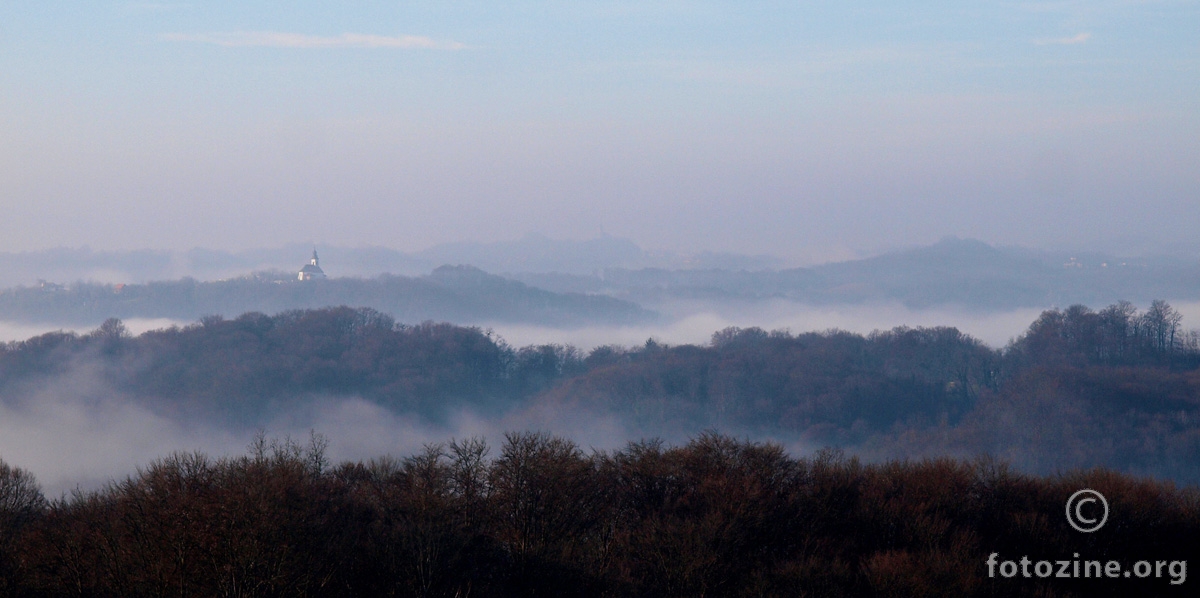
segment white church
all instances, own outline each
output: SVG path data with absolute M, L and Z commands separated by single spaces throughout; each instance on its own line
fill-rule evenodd
M 298 281 L 307 281 L 317 279 L 323 279 L 327 276 L 319 266 L 319 259 L 315 247 L 310 262 L 301 268 L 298 273 Z

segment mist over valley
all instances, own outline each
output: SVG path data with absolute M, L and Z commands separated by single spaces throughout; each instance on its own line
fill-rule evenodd
M 757 596 L 1153 596 L 1183 593 L 1200 557 L 1200 168 L 1199 2 L 744 3 L 724 2 L 213 2 L 4 3 L 0 8 L 0 579 L 0 596 L 626 597 Z

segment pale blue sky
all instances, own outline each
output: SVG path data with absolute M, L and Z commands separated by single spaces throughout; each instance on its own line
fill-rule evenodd
M 808 262 L 959 235 L 996 243 L 1133 251 L 1200 246 L 1200 2 L 247 2 L 8 2 L 0 11 L 0 251 L 86 245 L 105 249 L 274 246 L 293 241 L 419 249 L 442 241 L 507 239 L 535 230 L 563 239 L 621 234 L 649 248 L 770 253 Z

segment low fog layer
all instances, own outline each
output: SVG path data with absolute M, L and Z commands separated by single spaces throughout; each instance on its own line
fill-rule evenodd
M 965 315 L 878 308 L 867 312 L 829 310 L 789 311 L 799 306 L 780 303 L 748 320 L 716 314 L 697 316 L 658 330 L 622 329 L 484 331 L 445 324 L 402 325 L 375 310 L 343 308 L 221 319 L 134 336 L 116 319 L 84 335 L 58 332 L 7 345 L 0 359 L 0 459 L 35 472 L 52 495 L 78 486 L 95 487 L 173 451 L 199 450 L 214 455 L 242 454 L 259 429 L 274 437 L 305 439 L 313 430 L 329 438 L 333 460 L 412 454 L 428 443 L 479 435 L 496 442 L 506 430 L 543 430 L 573 439 L 585 447 L 605 449 L 650 436 L 680 443 L 706 429 L 783 443 L 796 453 L 837 445 L 874 459 L 907 456 L 995 454 L 1033 472 L 1108 464 L 1132 472 L 1191 480 L 1199 478 L 1192 439 L 1200 414 L 1195 401 L 1200 335 L 1181 326 L 1200 314 L 1197 302 L 1175 309 L 1160 301 L 1144 310 L 1122 303 L 1096 311 L 1081 307 L 1033 315 L 1015 341 L 1001 352 L 951 327 L 886 329 L 885 316 L 911 323 Z M 978 319 L 976 325 L 1002 327 L 1022 316 L 1016 313 Z M 572 338 L 596 342 L 595 351 L 548 343 Z M 827 330 L 840 324 L 844 330 L 858 325 L 870 335 Z M 625 336 L 634 340 L 624 348 L 607 346 Z M 752 321 L 764 327 L 730 327 Z M 775 324 L 795 324 L 790 333 Z
M 490 326 L 507 341 L 518 346 L 549 343 L 573 345 L 587 351 L 603 345 L 636 346 L 650 339 L 667 344 L 706 344 L 714 331 L 733 326 L 745 328 L 758 327 L 767 330 L 787 330 L 795 333 L 836 329 L 863 334 L 902 326 L 917 327 L 953 327 L 997 349 L 1002 348 L 1025 331 L 1044 309 L 1028 308 L 991 312 L 950 308 L 916 309 L 895 303 L 881 304 L 810 305 L 784 300 L 771 300 L 758 303 L 716 304 L 709 302 L 676 303 L 657 307 L 671 319 L 660 325 L 647 326 L 560 328 L 495 324 Z M 1182 314 L 1185 322 L 1200 323 L 1200 301 L 1170 301 L 1171 305 Z
M 1002 347 L 1024 331 L 1042 310 L 1032 308 L 990 313 L 948 309 L 912 309 L 896 303 L 885 304 L 814 306 L 784 300 L 772 300 L 754 304 L 714 305 L 708 303 L 674 304 L 663 310 L 675 317 L 669 323 L 651 326 L 560 328 L 495 324 L 490 326 L 510 343 L 519 346 L 549 343 L 573 345 L 587 351 L 603 345 L 636 346 L 650 339 L 670 345 L 687 344 L 706 344 L 714 331 L 730 327 L 758 327 L 768 330 L 787 330 L 795 333 L 836 329 L 865 334 L 878 330 L 886 330 L 899 326 L 952 326 L 996 348 Z M 1192 306 L 1200 314 L 1200 302 Z
M 229 429 L 193 421 L 179 421 L 156 413 L 117 393 L 87 368 L 80 368 L 48 385 L 28 390 L 29 395 L 0 402 L 0 458 L 33 471 L 50 496 L 79 487 L 91 489 L 134 472 L 134 468 L 170 452 L 199 450 L 214 456 L 242 454 L 253 439 L 255 428 Z M 797 332 L 835 328 L 862 333 L 903 325 L 920 326 L 953 325 L 997 348 L 1023 332 L 1039 311 L 1023 310 L 994 314 L 909 309 L 899 305 L 816 307 L 785 301 L 774 301 L 737 310 L 693 312 L 704 305 L 677 305 L 673 310 L 680 318 L 660 326 L 559 328 L 494 324 L 494 331 L 513 346 L 566 344 L 588 351 L 603 345 L 638 346 L 650 338 L 665 344 L 706 344 L 714 331 L 732 326 L 786 329 Z M 361 398 L 330 397 L 261 425 L 269 435 L 306 439 L 313 429 L 330 439 L 329 456 L 336 461 L 365 459 L 386 454 L 403 456 L 419 452 L 424 444 L 479 435 L 496 442 L 508 430 L 542 429 L 573 439 L 583 446 L 615 449 L 633 438 L 617 418 L 586 413 L 513 412 L 498 418 L 463 410 L 439 425 L 415 415 L 400 415 Z M 59 330 L 87 333 L 87 328 L 0 322 L 0 341 L 18 341 Z M 165 319 L 131 319 L 123 322 L 132 334 L 190 323 Z M 1178 306 L 1193 321 L 1200 321 L 1200 303 Z M 795 453 L 814 449 L 812 444 L 792 441 L 788 446 Z M 674 434 L 671 440 L 684 441 L 686 435 Z
M 899 325 L 955 325 L 998 347 L 1020 331 L 1020 321 L 1043 309 L 1079 304 L 1105 305 L 1124 300 L 1145 306 L 1156 298 L 1189 303 L 1200 297 L 1200 261 L 1180 258 L 1130 258 L 1088 253 L 1070 254 L 991 246 L 978 241 L 948 238 L 934 244 L 866 258 L 805 268 L 746 269 L 757 258 L 709 255 L 689 261 L 649 253 L 626 241 L 607 237 L 586 242 L 558 241 L 532 236 L 514 244 L 458 244 L 445 249 L 441 258 L 462 259 L 465 264 L 438 266 L 423 276 L 380 275 L 371 279 L 347 276 L 348 271 L 387 267 L 386 250 L 349 250 L 324 254 L 327 279 L 300 282 L 294 270 L 247 272 L 249 261 L 236 279 L 200 282 L 189 278 L 134 284 L 44 282 L 0 290 L 0 321 L 80 328 L 98 325 L 108 318 L 190 321 L 209 315 L 234 316 L 251 310 L 266 313 L 339 305 L 369 306 L 408 323 L 430 320 L 501 327 L 520 339 L 543 337 L 525 331 L 532 328 L 581 328 L 581 333 L 566 338 L 550 330 L 551 337 L 586 347 L 597 344 L 641 342 L 647 336 L 662 335 L 667 342 L 700 342 L 704 336 L 687 333 L 692 324 L 722 327 L 728 324 L 800 330 L 840 328 L 862 332 Z M 656 259 L 669 266 L 646 267 Z M 18 339 L 28 328 L 6 335 Z
M 523 326 L 504 323 L 484 323 L 511 344 L 519 346 L 551 343 L 572 345 L 587 351 L 603 345 L 634 346 L 652 338 L 667 344 L 704 344 L 714 331 L 730 326 L 750 327 L 755 326 L 769 330 L 786 329 L 794 332 L 835 329 L 864 333 L 903 325 L 916 326 L 954 326 L 994 347 L 1001 347 L 1024 330 L 1041 310 L 1025 309 L 999 313 L 980 314 L 974 312 L 943 310 L 915 310 L 899 305 L 810 306 L 777 299 L 759 306 L 718 310 L 716 306 L 698 305 L 676 307 L 671 321 L 651 326 L 591 326 L 575 327 Z M 0 342 L 19 341 L 52 331 L 84 333 L 92 328 L 84 326 L 66 326 L 0 321 Z M 122 321 L 133 335 L 138 335 L 147 331 L 191 324 L 189 321 L 161 318 L 149 319 L 135 318 Z M 1174 304 L 1192 320 L 1200 320 L 1200 303 Z
M 517 346 L 548 344 L 572 345 L 586 352 L 603 345 L 637 346 L 649 339 L 668 344 L 706 344 L 714 331 L 731 326 L 800 332 L 836 329 L 865 334 L 877 330 L 886 330 L 899 326 L 953 326 L 995 348 L 1001 348 L 1021 334 L 1042 310 L 1029 308 L 990 313 L 950 309 L 913 309 L 897 304 L 814 306 L 783 300 L 774 300 L 750 305 L 713 305 L 705 303 L 679 303 L 665 307 L 670 320 L 658 325 L 642 326 L 593 326 L 571 327 L 525 326 L 502 323 L 482 323 L 483 327 L 492 329 L 510 344 Z M 52 331 L 87 332 L 91 327 L 50 325 L 0 321 L 0 342 L 19 341 Z M 131 334 L 138 335 L 146 331 L 191 324 L 185 320 L 132 318 L 122 321 Z M 1170 301 L 1171 305 L 1183 315 L 1185 322 L 1200 322 L 1200 301 Z
M 62 325 L 27 323 L 0 320 L 0 342 L 7 342 L 20 341 L 49 332 L 62 331 L 67 332 L 84 333 L 90 331 L 95 326 Z M 136 336 L 148 331 L 190 324 L 192 322 L 163 318 L 130 318 L 122 321 L 129 333 Z
M 478 436 L 497 444 L 507 431 L 546 430 L 571 438 L 586 448 L 609 449 L 621 447 L 632 437 L 616 418 L 577 413 L 511 413 L 499 418 L 488 418 L 466 409 L 452 416 L 447 423 L 433 423 L 413 414 L 398 414 L 361 398 L 328 397 L 292 413 L 281 414 L 258 427 L 223 428 L 202 422 L 180 421 L 157 414 L 127 398 L 117 395 L 83 373 L 27 397 L 0 403 L 0 459 L 33 472 L 48 497 L 77 489 L 90 490 L 131 474 L 152 461 L 175 452 L 201 451 L 211 456 L 233 456 L 245 454 L 259 432 L 272 439 L 290 438 L 304 444 L 315 431 L 329 441 L 327 454 L 333 463 L 349 460 L 365 460 L 387 455 L 404 457 L 421 452 L 425 445 Z

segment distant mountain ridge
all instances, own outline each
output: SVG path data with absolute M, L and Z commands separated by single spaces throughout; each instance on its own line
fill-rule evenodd
M 976 240 L 947 238 L 932 245 L 893 252 L 869 258 L 810 267 L 760 271 L 701 269 L 683 270 L 610 268 L 594 276 L 573 276 L 558 274 L 521 274 L 514 277 L 531 285 L 557 291 L 603 293 L 647 305 L 678 299 L 757 301 L 777 298 L 813 304 L 896 302 L 915 308 L 949 305 L 982 310 L 1112 303 L 1123 299 L 1146 304 L 1153 299 L 1200 299 L 1200 261 L 1167 257 L 1134 259 L 1092 253 L 1079 256 L 1018 248 L 998 248 Z
M 510 242 L 447 244 L 410 254 L 383 248 L 321 248 L 322 265 L 332 278 L 346 278 L 330 289 L 370 288 L 368 282 L 351 283 L 347 277 L 407 279 L 405 292 L 417 297 L 451 281 L 477 292 L 490 285 L 505 292 L 469 299 L 463 296 L 414 311 L 396 297 L 356 290 L 348 295 L 325 295 L 326 304 L 312 303 L 318 299 L 297 297 L 287 302 L 265 299 L 229 304 L 210 298 L 222 311 L 303 308 L 337 304 L 370 305 L 400 317 L 464 317 L 477 322 L 477 314 L 514 313 L 503 303 L 516 294 L 580 295 L 571 301 L 599 301 L 599 295 L 622 301 L 631 314 L 645 307 L 657 310 L 671 301 L 750 302 L 780 299 L 814 305 L 900 303 L 913 308 L 952 306 L 985 311 L 1084 304 L 1109 304 L 1123 299 L 1146 305 L 1151 299 L 1200 300 L 1200 260 L 1171 257 L 1125 258 L 1097 253 L 1078 254 L 995 246 L 973 239 L 946 238 L 932 245 L 889 252 L 874 257 L 802 268 L 771 268 L 780 262 L 767 257 L 706 254 L 690 257 L 649 253 L 626 239 L 604 237 L 587 241 L 554 240 L 538 234 Z M 209 289 L 239 289 L 248 272 L 285 281 L 312 250 L 308 244 L 235 253 L 195 250 L 180 254 L 147 251 L 120 253 L 56 250 L 26 254 L 0 254 L 0 272 L 11 286 L 44 286 L 28 281 L 32 277 L 53 281 L 100 280 L 105 277 L 66 277 L 72 271 L 108 273 L 114 282 L 170 272 L 205 272 L 211 274 Z M 14 306 L 11 296 L 0 301 L 0 320 L 24 317 L 33 309 Z M 574 316 L 522 315 L 516 321 L 531 322 L 573 321 L 579 323 L 590 308 Z M 182 310 L 187 320 L 204 314 L 192 308 Z M 471 265 L 469 270 L 443 269 L 447 264 Z M 633 320 L 611 319 L 611 312 L 596 323 Z M 147 280 L 180 279 L 182 273 Z M 449 307 L 471 303 L 472 309 Z M 95 316 L 87 316 L 87 324 L 96 324 Z M 525 285 L 518 294 L 512 284 Z M 480 302 L 498 302 L 489 307 Z

